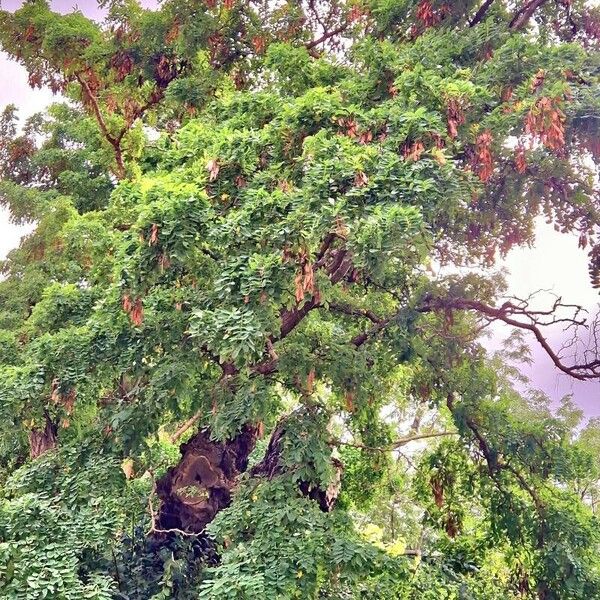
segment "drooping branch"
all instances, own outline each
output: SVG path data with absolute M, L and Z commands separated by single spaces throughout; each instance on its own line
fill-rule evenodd
M 290 467 L 286 466 L 282 458 L 285 446 L 284 439 L 287 434 L 288 424 L 297 414 L 293 412 L 281 418 L 271 435 L 268 446 L 263 459 L 249 470 L 251 477 L 271 479 L 290 471 Z M 303 495 L 317 502 L 323 512 L 330 512 L 336 504 L 341 487 L 342 464 L 338 459 L 331 457 L 331 464 L 333 475 L 327 487 L 320 487 L 303 480 L 298 481 L 298 488 Z
M 262 375 L 272 374 L 277 368 L 278 359 L 274 352 L 273 345 L 287 337 L 303 320 L 312 310 L 322 306 L 319 294 L 315 292 L 309 299 L 301 301 L 295 306 L 289 309 L 285 308 L 280 311 L 280 332 L 272 335 L 266 341 L 265 357 L 249 369 L 253 372 Z M 353 267 L 351 253 L 344 247 L 334 248 L 335 239 L 344 239 L 336 233 L 330 232 L 324 237 L 312 267 L 313 274 L 320 270 L 324 270 L 332 284 L 336 284 L 344 279 Z
M 82 77 L 80 73 L 76 73 L 75 76 L 77 80 L 83 89 L 85 97 L 89 102 L 92 107 L 95 117 L 102 132 L 106 139 L 112 144 L 116 143 L 116 138 L 110 133 L 100 109 L 97 99 L 86 80 Z

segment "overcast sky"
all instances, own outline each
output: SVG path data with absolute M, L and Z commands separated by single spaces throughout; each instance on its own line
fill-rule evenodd
M 503 264 L 509 271 L 509 284 L 511 293 L 524 298 L 536 290 L 550 290 L 563 297 L 564 302 L 580 304 L 594 314 L 598 309 L 598 291 L 591 288 L 588 277 L 586 252 L 578 248 L 576 237 L 559 234 L 540 220 L 537 230 L 536 248 L 514 249 Z M 531 343 L 534 361 L 532 367 L 525 366 L 524 371 L 531 379 L 534 386 L 556 399 L 566 394 L 572 393 L 577 404 L 583 408 L 588 416 L 600 416 L 600 383 L 594 382 L 581 383 L 571 379 L 556 370 L 550 360 L 532 338 Z M 8 59 L 5 54 L 0 53 L 0 81 L 4 82 L 0 87 L 0 110 L 8 103 L 17 104 L 20 116 L 24 118 L 42 109 L 52 101 L 52 95 L 49 90 L 31 90 L 27 83 L 27 76 L 23 68 Z M 17 245 L 20 237 L 27 229 L 17 227 L 9 222 L 8 214 L 0 208 L 0 257 L 4 257 L 9 250 Z M 53 9 L 68 13 L 75 7 L 91 17 L 97 18 L 101 15 L 95 0 L 55 0 L 51 2 Z M 19 0 L 0 0 L 0 6 L 6 10 L 14 10 L 23 3 Z M 560 346 L 564 336 L 560 329 L 549 333 L 554 347 Z M 156 0 L 143 0 L 142 4 L 147 7 L 157 6 Z

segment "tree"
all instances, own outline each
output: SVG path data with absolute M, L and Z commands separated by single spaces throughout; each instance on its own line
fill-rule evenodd
M 599 14 L 581 2 L 321 2 L 253 3 L 166 0 L 157 11 L 143 11 L 134 1 L 111 2 L 104 28 L 76 13 L 62 17 L 35 0 L 13 14 L 2 13 L 1 45 L 29 70 L 32 85 L 50 85 L 69 99 L 18 129 L 11 107 L 2 116 L 1 197 L 15 218 L 36 221 L 35 231 L 5 260 L 0 292 L 1 475 L 5 483 L 0 513 L 0 588 L 7 597 L 184 598 L 591 598 L 600 594 L 597 523 L 593 513 L 597 459 L 593 424 L 577 439 L 578 418 L 568 404 L 555 416 L 542 399 L 517 393 L 507 361 L 487 355 L 481 333 L 495 321 L 532 335 L 561 370 L 580 380 L 600 378 L 600 359 L 594 350 L 572 360 L 550 345 L 545 332 L 550 324 L 586 325 L 582 311 L 557 299 L 548 309 L 537 309 L 530 299 L 506 298 L 503 280 L 487 272 L 455 272 L 462 266 L 492 267 L 496 256 L 533 240 L 534 219 L 541 213 L 589 247 L 592 283 L 599 272 L 597 165 Z M 432 260 L 456 267 L 453 275 L 434 276 Z

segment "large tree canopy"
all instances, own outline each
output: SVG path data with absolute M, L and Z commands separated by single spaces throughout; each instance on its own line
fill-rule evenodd
M 556 349 L 548 342 L 547 328 L 558 323 L 580 332 L 588 323 L 580 308 L 557 300 L 547 309 L 528 299 L 509 298 L 493 264 L 513 247 L 532 243 L 539 215 L 590 249 L 590 285 L 600 285 L 599 120 L 600 12 L 580 0 L 455 2 L 378 0 L 257 2 L 230 0 L 165 0 L 156 11 L 142 10 L 135 0 L 103 1 L 109 15 L 103 24 L 52 12 L 44 0 L 30 0 L 14 13 L 1 12 L 0 45 L 29 71 L 31 86 L 48 85 L 65 99 L 20 125 L 15 107 L 6 107 L 0 120 L 0 199 L 16 221 L 35 223 L 34 231 L 3 262 L 0 305 L 0 596 L 13 599 L 158 598 L 585 599 L 600 598 L 600 528 L 595 515 L 600 489 L 600 426 L 588 423 L 566 398 L 556 412 L 542 394 L 523 391 L 517 364 L 528 359 L 524 341 L 542 345 L 557 369 L 578 380 L 600 379 L 600 359 L 593 342 L 586 350 Z M 486 327 L 499 322 L 511 333 L 510 344 L 500 355 L 486 351 Z

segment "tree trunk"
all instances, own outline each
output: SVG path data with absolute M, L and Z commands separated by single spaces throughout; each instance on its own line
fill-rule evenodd
M 224 442 L 211 440 L 209 429 L 203 429 L 180 447 L 182 457 L 179 463 L 173 467 L 157 482 L 156 489 L 161 505 L 155 527 L 162 531 L 177 529 L 192 533 L 201 533 L 220 511 L 229 506 L 240 475 L 246 471 L 250 454 L 255 447 L 260 427 L 247 424 L 234 439 Z M 284 472 L 280 462 L 282 442 L 285 432 L 286 417 L 281 420 L 273 432 L 265 456 L 250 472 L 253 477 L 273 478 Z M 333 480 L 325 490 L 303 481 L 298 483 L 301 493 L 316 501 L 324 512 L 330 512 L 336 503 L 340 488 L 342 465 L 337 459 L 332 459 L 334 470 Z
M 255 446 L 258 435 L 257 426 L 246 425 L 236 437 L 226 442 L 214 441 L 210 439 L 210 432 L 204 428 L 180 447 L 182 457 L 179 463 L 168 471 L 157 483 L 156 491 L 161 502 L 161 506 L 156 525 L 160 530 L 179 529 L 192 533 L 200 533 L 213 519 L 219 511 L 229 506 L 233 492 L 239 477 L 248 467 L 248 458 Z
M 34 459 L 40 456 L 46 452 L 57 447 L 57 427 L 55 423 L 54 424 L 47 414 L 45 420 L 45 425 L 44 429 L 34 428 L 29 433 L 30 459 Z

